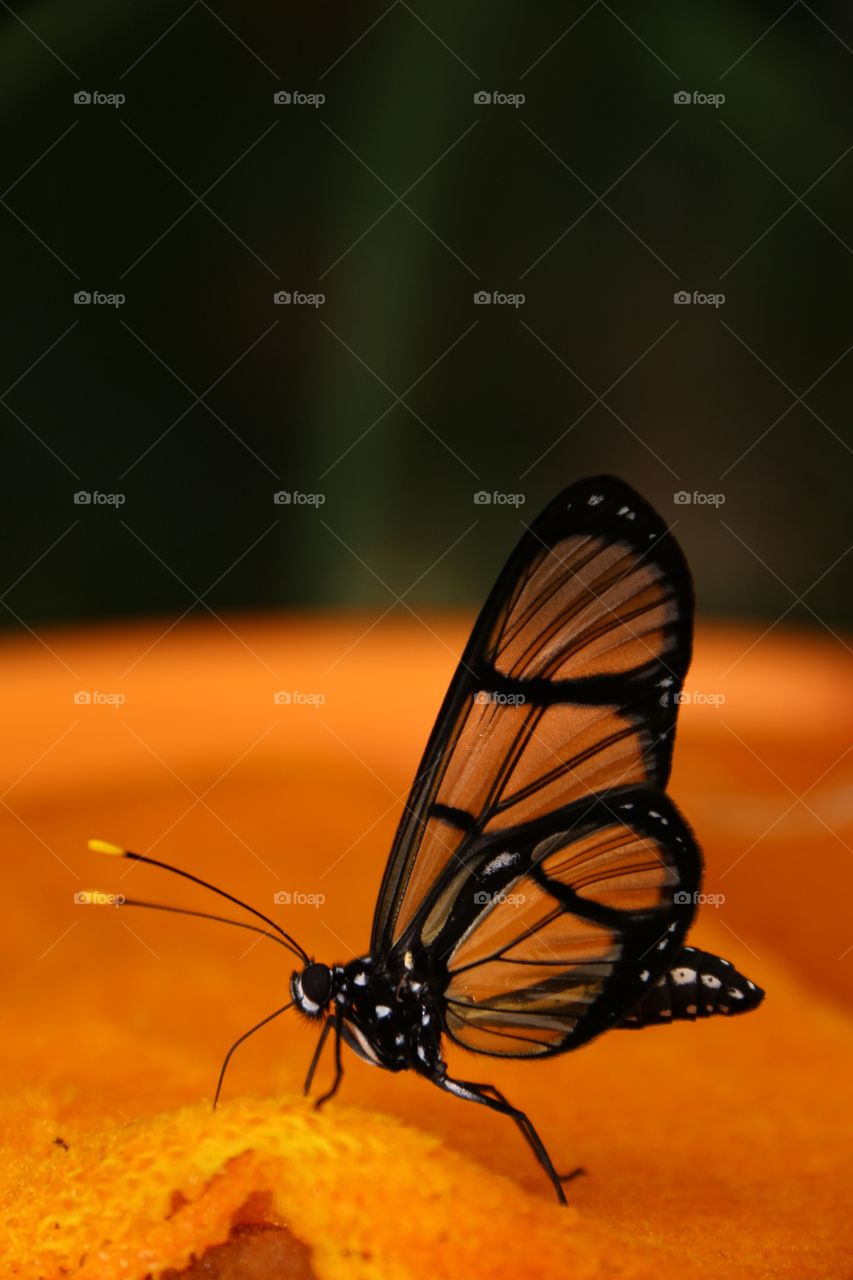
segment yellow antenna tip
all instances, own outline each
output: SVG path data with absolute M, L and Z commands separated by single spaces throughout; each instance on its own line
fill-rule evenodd
M 99 839 L 88 839 L 87 844 L 88 848 L 94 852 L 114 856 L 124 856 L 126 850 L 110 842 Z

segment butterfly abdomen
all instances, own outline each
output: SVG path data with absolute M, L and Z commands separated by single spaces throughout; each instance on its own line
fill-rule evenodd
M 726 1016 L 750 1011 L 758 1006 L 764 998 L 764 991 L 739 972 L 731 963 L 712 954 L 692 947 L 683 947 L 674 961 L 620 1025 L 627 1029 L 638 1029 L 651 1025 L 710 1017 L 717 1014 Z

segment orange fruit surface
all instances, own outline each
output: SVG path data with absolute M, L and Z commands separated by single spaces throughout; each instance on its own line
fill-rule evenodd
M 676 747 L 671 791 L 704 846 L 707 896 L 690 940 L 727 957 L 768 992 L 763 1007 L 748 1017 L 606 1035 L 578 1052 L 540 1063 L 499 1062 L 447 1049 L 452 1073 L 493 1083 L 532 1116 L 560 1169 L 585 1166 L 563 1210 L 511 1121 L 444 1095 L 410 1073 L 392 1076 L 346 1055 L 341 1093 L 318 1114 L 299 1095 L 317 1030 L 290 1012 L 237 1050 L 216 1115 L 209 1108 L 223 1054 L 239 1035 L 287 1000 L 292 958 L 263 939 L 213 923 L 78 901 L 90 889 L 233 914 L 213 896 L 161 872 L 89 853 L 84 842 L 94 835 L 175 863 L 232 891 L 279 920 L 318 960 L 341 962 L 366 951 L 377 887 L 403 801 L 470 621 L 348 617 L 162 621 L 4 639 L 0 678 L 5 731 L 1 736 L 3 891 L 0 1093 L 0 1276 L 96 1278 L 221 1275 L 413 1280 L 417 1277 L 666 1278 L 839 1280 L 853 1276 L 853 1096 L 853 869 L 849 740 L 853 700 L 844 649 L 830 636 L 751 627 L 700 627 Z M 328 1051 L 315 1087 L 332 1078 Z

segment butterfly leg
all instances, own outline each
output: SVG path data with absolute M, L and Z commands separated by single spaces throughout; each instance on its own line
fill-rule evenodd
M 315 1101 L 314 1109 L 318 1110 L 337 1093 L 343 1074 L 343 1068 L 341 1058 L 341 1015 L 336 1007 L 334 1017 L 328 1021 L 324 1030 L 324 1035 L 329 1026 L 333 1023 L 335 1035 L 335 1076 L 331 1087 Z
M 541 1139 L 532 1123 L 525 1113 L 516 1108 L 493 1086 L 464 1081 L 458 1081 L 438 1072 L 428 1077 L 436 1086 L 458 1098 L 479 1103 L 511 1118 L 516 1124 L 551 1182 L 560 1204 L 567 1203 L 560 1178 Z
M 325 1043 L 334 1021 L 333 1017 L 329 1017 L 325 1020 L 321 1034 L 310 1063 L 303 1089 L 303 1095 L 306 1096 L 309 1094 L 314 1075 L 323 1051 Z
M 525 1113 L 519 1113 L 524 1122 L 524 1126 L 517 1121 L 519 1127 L 528 1142 L 535 1151 L 534 1139 L 540 1141 L 532 1123 Z M 478 1088 L 485 1092 L 490 1093 L 498 1101 L 509 1109 L 514 1110 L 504 1095 L 495 1086 L 486 1084 L 478 1084 Z M 585 1174 L 586 1170 L 582 1167 L 578 1167 L 566 1174 L 556 1174 L 561 1183 L 565 1183 Z

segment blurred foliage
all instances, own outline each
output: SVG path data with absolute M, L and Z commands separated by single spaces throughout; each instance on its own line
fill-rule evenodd
M 853 267 L 849 214 L 853 21 L 847 4 L 721 3 L 486 3 L 274 5 L 220 0 L 139 4 L 16 2 L 0 16 L 6 319 L 3 354 L 6 516 L 2 579 L 10 624 L 183 611 L 201 594 L 213 609 L 390 604 L 402 593 L 413 608 L 480 601 L 526 519 L 558 488 L 585 473 L 613 470 L 638 487 L 673 521 L 693 567 L 703 610 L 834 623 L 850 619 L 847 567 L 850 474 L 851 290 Z M 476 289 L 525 294 L 524 306 L 474 306 Z M 674 306 L 676 289 L 725 294 L 723 306 Z M 74 305 L 78 289 L 125 294 L 122 307 Z M 476 490 L 524 494 L 525 507 L 474 505 Z M 277 290 L 325 294 L 322 307 L 274 305 Z M 124 505 L 73 505 L 75 490 L 124 494 Z M 673 504 L 675 490 L 723 494 L 723 506 Z M 274 504 L 277 490 L 324 494 L 323 506 Z M 523 106 L 475 104 L 477 90 L 526 95 Z M 273 102 L 279 90 L 325 94 L 322 107 Z M 725 94 L 724 105 L 674 104 L 678 90 Z M 79 91 L 125 94 L 122 107 L 74 103 Z

